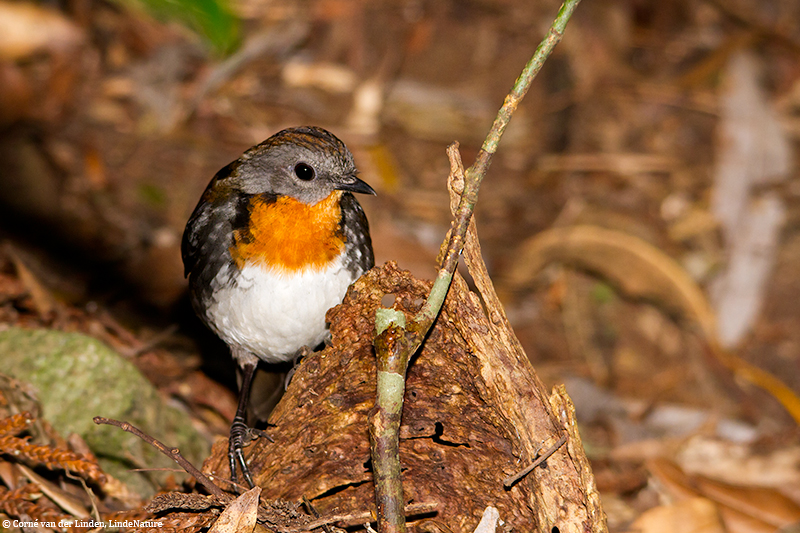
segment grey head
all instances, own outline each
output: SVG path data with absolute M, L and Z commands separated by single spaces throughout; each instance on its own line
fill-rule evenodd
M 343 142 L 327 130 L 317 127 L 299 127 L 282 130 L 263 142 L 249 149 L 235 162 L 229 166 L 230 173 L 224 178 L 226 185 L 240 190 L 249 195 L 268 193 L 289 196 L 310 205 L 318 203 L 335 190 L 369 194 L 375 194 L 374 190 L 366 183 L 357 177 L 357 171 L 352 155 Z

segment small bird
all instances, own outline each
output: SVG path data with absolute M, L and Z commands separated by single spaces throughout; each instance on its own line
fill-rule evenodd
M 187 223 L 182 239 L 182 255 L 193 307 L 199 318 L 229 346 L 232 356 L 243 372 L 238 406 L 230 431 L 229 457 L 232 480 L 236 481 L 237 462 L 249 487 L 255 486 L 242 450 L 248 430 L 245 415 L 253 376 L 259 361 L 274 363 L 289 361 L 306 348 L 313 349 L 328 337 L 325 312 L 342 301 L 348 286 L 375 265 L 367 218 L 352 193 L 377 194 L 368 184 L 358 178 L 352 154 L 340 139 L 318 126 L 285 129 L 244 152 L 242 156 L 219 171 L 210 182 Z

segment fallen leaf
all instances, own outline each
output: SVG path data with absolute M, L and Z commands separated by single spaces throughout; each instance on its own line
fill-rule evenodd
M 800 445 L 785 446 L 770 452 L 755 450 L 750 445 L 701 436 L 695 436 L 684 444 L 676 459 L 683 470 L 690 474 L 699 475 L 728 483 L 779 489 L 784 491 L 793 489 L 795 493 L 800 494 Z
M 352 70 L 342 65 L 326 62 L 312 63 L 294 58 L 285 64 L 282 73 L 282 77 L 287 86 L 292 87 L 305 88 L 309 87 L 318 88 L 331 93 L 350 93 L 354 90 L 356 83 L 356 75 Z
M 546 265 L 552 262 L 568 263 L 598 273 L 612 282 L 628 295 L 657 302 L 672 311 L 689 317 L 699 324 L 706 338 L 716 338 L 716 326 L 714 314 L 702 291 L 677 262 L 659 249 L 640 238 L 618 231 L 590 225 L 551 228 L 527 240 L 520 248 L 518 258 L 512 267 L 508 280 L 512 286 L 520 288 L 532 285 L 537 274 Z
M 685 533 L 725 533 L 726 529 L 721 522 L 716 506 L 710 501 L 704 498 L 693 498 L 670 505 L 664 505 L 649 509 L 637 518 L 630 527 L 630 531 L 636 531 L 640 533 L 672 533 L 678 531 Z
M 258 505 L 261 492 L 261 488 L 257 486 L 241 495 L 229 504 L 209 530 L 209 533 L 252 533 L 256 525 Z
M 777 528 L 784 527 L 794 523 L 800 522 L 800 507 L 790 499 L 773 489 L 765 488 L 736 486 L 705 478 L 699 476 L 696 480 L 698 489 L 706 496 L 724 506 L 747 515 Z
M 85 37 L 83 31 L 58 11 L 31 3 L 1 1 L 0 6 L 0 58 L 12 61 L 27 57 L 43 50 L 59 53 L 72 48 L 81 42 Z
M 669 460 L 661 458 L 648 461 L 647 468 L 658 481 L 660 486 L 675 499 L 687 501 L 700 498 L 714 503 L 725 525 L 725 529 L 731 533 L 767 533 L 800 521 L 800 506 L 776 490 L 769 488 L 739 486 L 710 479 L 702 476 L 688 475 L 676 464 Z
M 48 316 L 57 308 L 57 302 L 55 298 L 47 288 L 41 283 L 37 277 L 27 266 L 18 252 L 11 246 L 7 246 L 7 252 L 14 264 L 18 277 L 28 291 L 37 312 L 42 316 Z
M 587 153 L 585 154 L 545 154 L 539 160 L 538 170 L 545 172 L 616 172 L 623 175 L 635 175 L 643 173 L 668 173 L 674 171 L 680 163 L 675 158 L 658 155 L 631 153 Z
M 79 499 L 37 474 L 29 468 L 20 463 L 16 465 L 22 473 L 27 477 L 30 482 L 36 484 L 40 490 L 62 509 L 77 518 L 84 519 L 89 519 L 91 516 Z
M 800 398 L 778 378 L 734 355 L 721 347 L 718 338 L 715 314 L 703 291 L 677 262 L 665 253 L 644 240 L 620 231 L 589 225 L 550 228 L 525 241 L 519 250 L 518 258 L 511 268 L 507 281 L 514 289 L 531 286 L 540 270 L 549 263 L 558 262 L 574 265 L 596 273 L 608 280 L 629 296 L 654 301 L 668 310 L 697 323 L 713 355 L 739 377 L 765 390 L 774 396 L 795 419 L 800 424 Z

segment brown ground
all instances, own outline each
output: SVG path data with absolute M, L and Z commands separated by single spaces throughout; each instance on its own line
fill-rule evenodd
M 233 374 L 222 345 L 212 344 L 187 307 L 179 247 L 183 226 L 210 177 L 242 151 L 286 126 L 314 123 L 336 132 L 354 152 L 361 174 L 380 194 L 361 200 L 370 220 L 377 263 L 394 260 L 421 278 L 433 278 L 436 253 L 449 223 L 446 144 L 458 139 L 465 162 L 471 162 L 505 94 L 556 14 L 557 1 L 396 2 L 243 0 L 235 6 L 243 21 L 243 47 L 227 60 L 214 55 L 193 32 L 107 2 L 69 0 L 56 12 L 31 11 L 35 23 L 17 48 L 0 40 L 0 232 L 14 247 L 3 258 L 3 322 L 53 325 L 86 331 L 135 354 L 138 366 L 164 391 L 183 401 L 211 434 L 223 435 L 234 405 Z M 484 183 L 476 215 L 485 258 L 517 335 L 547 385 L 565 383 L 576 404 L 612 531 L 668 524 L 672 512 L 704 521 L 721 509 L 730 531 L 770 531 L 800 520 L 800 451 L 796 423 L 771 390 L 726 367 L 677 295 L 685 286 L 664 285 L 641 269 L 659 271 L 670 257 L 706 294 L 731 257 L 731 240 L 712 213 L 715 171 L 735 156 L 720 129 L 731 112 L 724 99 L 735 87 L 731 64 L 746 53 L 756 58 L 753 79 L 780 126 L 778 140 L 745 124 L 771 147 L 782 142 L 795 154 L 800 136 L 800 5 L 793 0 L 681 1 L 665 2 L 585 0 L 513 120 Z M 730 353 L 780 378 L 794 394 L 800 393 L 800 178 L 791 163 L 773 179 L 758 175 L 747 200 L 751 205 L 776 197 L 785 211 L 775 247 L 760 252 L 774 257 L 756 321 Z M 511 282 L 514 269 L 525 271 L 523 242 L 550 228 L 589 224 L 635 236 L 664 252 L 627 276 L 643 280 L 644 290 L 628 292 L 615 281 L 620 252 L 589 270 L 550 262 L 523 288 Z M 89 313 L 42 318 L 42 300 L 29 296 L 32 284 L 18 273 L 22 262 L 49 294 Z M 371 89 L 382 97 L 376 114 L 357 102 Z M 579 257 L 590 252 L 579 244 L 555 257 Z M 731 519 L 728 508 L 746 516 Z

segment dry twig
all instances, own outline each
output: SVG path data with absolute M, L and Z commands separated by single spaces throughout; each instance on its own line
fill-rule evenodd
M 137 436 L 170 458 L 181 466 L 186 472 L 192 476 L 208 490 L 213 495 L 223 502 L 229 501 L 231 496 L 220 489 L 209 477 L 204 474 L 181 455 L 178 448 L 169 448 L 164 444 L 153 437 L 143 432 L 139 429 L 126 422 L 110 419 L 98 416 L 92 420 L 97 424 L 110 425 L 118 427 Z
M 558 441 L 549 448 L 532 463 L 528 466 L 519 472 L 507 477 L 503 482 L 505 487 L 509 488 L 548 459 L 554 453 L 567 442 L 567 435 L 565 434 L 560 437 Z

